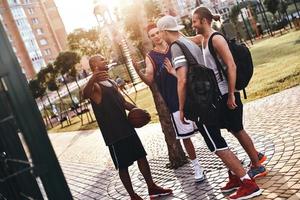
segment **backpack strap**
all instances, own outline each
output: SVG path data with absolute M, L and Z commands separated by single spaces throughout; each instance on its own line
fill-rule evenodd
M 228 80 L 226 71 L 225 70 L 219 60 L 214 49 L 213 44 L 212 38 L 216 35 L 220 35 L 224 37 L 224 38 L 227 42 L 228 44 L 228 41 L 224 35 L 218 32 L 214 32 L 210 37 L 208 43 L 209 50 L 212 55 L 214 58 L 215 62 L 217 66 L 218 71 L 220 75 L 221 80 L 223 80 L 222 73 L 221 73 L 222 71 L 224 75 L 227 80 Z M 248 99 L 247 98 L 246 90 L 244 88 L 243 91 L 244 99 Z
M 224 37 L 224 38 L 227 42 L 228 44 L 228 42 L 224 35 L 218 32 L 214 32 L 210 37 L 208 43 L 208 47 L 211 54 L 214 58 L 215 62 L 217 66 L 218 73 L 220 74 L 221 81 L 225 80 L 223 78 L 223 73 L 226 79 L 228 79 L 227 76 L 227 74 L 225 70 L 219 60 L 216 53 L 214 48 L 213 46 L 213 42 L 212 40 L 215 35 L 220 35 Z
M 188 65 L 197 65 L 198 63 L 196 59 L 190 51 L 183 42 L 182 42 L 178 40 L 174 42 L 170 45 L 177 44 L 179 46 L 183 53 L 187 61 Z

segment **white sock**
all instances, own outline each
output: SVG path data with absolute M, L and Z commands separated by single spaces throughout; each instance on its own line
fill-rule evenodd
M 251 180 L 250 176 L 246 173 L 247 174 L 239 179 L 242 181 L 245 179 L 247 179 Z
M 232 171 L 230 171 L 232 175 L 237 175 Z
M 198 162 L 197 158 L 193 160 L 191 160 L 193 165 L 194 166 L 199 165 L 200 166 L 199 162 Z

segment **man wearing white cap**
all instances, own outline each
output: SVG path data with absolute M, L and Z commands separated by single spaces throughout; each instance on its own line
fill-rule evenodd
M 195 44 L 187 39 L 183 37 L 179 31 L 185 27 L 177 24 L 176 18 L 169 16 L 164 16 L 158 20 L 157 25 L 161 33 L 162 38 L 170 45 L 172 44 L 171 49 L 172 57 L 172 62 L 175 69 L 176 70 L 178 94 L 179 104 L 180 118 L 183 123 L 187 123 L 184 117 L 184 108 L 186 96 L 186 87 L 188 67 L 188 63 L 186 58 L 182 50 L 178 44 L 173 44 L 175 41 L 179 41 L 185 45 L 196 60 L 197 60 L 198 64 L 205 65 L 203 54 L 200 48 Z M 225 140 L 222 136 L 219 127 L 212 125 L 206 125 L 198 121 L 196 123 L 210 151 L 214 152 L 235 175 L 240 178 L 241 182 L 240 188 L 245 187 L 245 180 L 250 181 L 255 187 L 257 189 L 250 194 L 238 194 L 243 199 L 247 199 L 261 194 L 261 191 L 254 181 L 248 175 L 238 159 L 232 152 L 229 148 Z

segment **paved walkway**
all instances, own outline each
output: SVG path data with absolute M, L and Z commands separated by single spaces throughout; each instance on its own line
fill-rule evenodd
M 269 171 L 268 176 L 258 179 L 257 183 L 264 189 L 263 194 L 255 199 L 300 199 L 300 86 L 299 86 L 268 97 L 249 103 L 245 105 L 245 125 L 246 129 L 253 139 L 258 150 L 264 152 L 267 156 L 266 166 Z M 99 130 L 76 132 L 60 134 L 50 134 L 50 137 L 60 161 L 73 195 L 75 199 L 129 199 L 124 188 L 121 183 L 110 159 L 109 153 L 102 139 Z M 137 130 L 147 152 L 154 179 L 161 185 L 165 187 L 171 187 L 174 191 L 174 196 L 163 198 L 160 199 L 172 199 L 176 200 L 183 199 L 189 200 L 196 199 L 227 199 L 218 189 L 226 182 L 227 172 L 224 166 L 216 156 L 208 151 L 200 134 L 197 134 L 193 139 L 200 162 L 206 171 L 207 180 L 200 184 L 194 183 L 193 176 L 190 163 L 176 170 L 165 169 L 165 166 L 168 161 L 166 145 L 159 124 L 151 124 L 143 128 Z M 130 169 L 131 175 L 135 191 L 145 199 L 149 199 L 145 183 L 135 163 Z M 224 130 L 223 134 L 230 146 L 237 154 L 240 159 L 244 161 L 245 167 L 250 162 L 245 153 L 234 138 Z

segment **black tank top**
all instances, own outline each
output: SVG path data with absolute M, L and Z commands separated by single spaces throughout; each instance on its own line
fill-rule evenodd
M 125 109 L 124 103 L 124 99 L 123 97 L 114 86 L 108 87 L 103 85 L 101 83 L 97 84 L 102 88 L 102 100 L 100 104 L 96 104 L 91 100 L 92 107 L 98 124 L 102 134 L 105 142 L 107 146 L 115 143 L 119 141 L 136 133 L 132 125 L 128 121 Z

